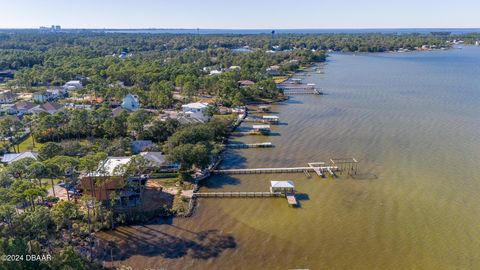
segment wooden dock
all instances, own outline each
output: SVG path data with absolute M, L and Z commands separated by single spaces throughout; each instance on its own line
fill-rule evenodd
M 324 172 L 329 172 L 333 177 L 334 173 L 339 168 L 335 166 L 327 166 L 315 167 L 309 166 L 307 167 L 297 167 L 275 168 L 263 168 L 241 169 L 235 169 L 217 170 L 213 170 L 212 173 L 217 174 L 266 174 L 271 173 L 269 174 L 280 173 L 301 173 L 307 171 L 313 171 L 318 175 L 322 177 L 324 176 Z
M 285 195 L 279 192 L 237 192 L 231 191 L 229 192 L 203 192 L 193 193 L 193 197 L 214 198 L 258 198 L 279 197 L 284 197 Z
M 323 95 L 323 92 L 320 91 L 316 89 L 306 89 L 304 90 L 284 90 L 284 94 L 287 95 L 302 95 L 302 94 L 306 95 L 310 94 L 319 95 Z
M 297 206 L 298 204 L 297 200 L 294 194 L 286 194 L 287 204 L 288 202 L 289 206 Z
M 254 143 L 250 144 L 242 143 L 236 143 L 226 144 L 225 146 L 228 148 L 236 149 L 251 148 L 271 148 L 275 146 L 270 142 L 263 142 L 261 143 Z

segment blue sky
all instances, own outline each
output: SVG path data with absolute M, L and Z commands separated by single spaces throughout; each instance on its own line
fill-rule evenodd
M 65 28 L 149 28 L 222 28 L 263 29 L 300 28 L 459 28 L 467 27 L 480 29 L 480 0 L 457 0 L 453 1 L 435 0 L 399 0 L 395 1 L 379 0 L 316 0 L 242 0 L 238 1 L 214 0 L 132 0 L 128 1 L 118 0 L 0 0 L 0 28 L 36 28 L 42 25 L 58 24 Z

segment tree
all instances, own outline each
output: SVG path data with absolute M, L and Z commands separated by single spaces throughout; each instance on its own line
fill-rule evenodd
M 47 168 L 44 163 L 40 162 L 41 161 L 38 161 L 34 162 L 27 167 L 28 172 L 28 176 L 31 180 L 32 178 L 36 180 L 37 180 L 38 183 L 40 188 L 42 187 L 42 183 L 41 180 L 42 178 L 47 176 Z
M 38 152 L 39 156 L 40 159 L 43 160 L 49 159 L 55 156 L 60 155 L 63 151 L 63 147 L 58 144 L 51 142 L 47 142 L 40 148 Z
M 29 158 L 24 158 L 13 162 L 8 165 L 7 168 L 7 172 L 11 174 L 16 178 L 18 178 L 22 179 L 24 175 L 28 173 L 28 166 L 36 161 L 34 158 L 33 158 L 27 157 Z
M 127 121 L 128 125 L 128 129 L 134 133 L 137 139 L 142 138 L 144 130 L 144 125 L 151 120 L 152 116 L 150 112 L 143 110 L 138 110 L 129 115 Z
M 55 204 L 51 211 L 52 219 L 56 225 L 57 229 L 58 230 L 62 228 L 66 228 L 71 229 L 72 224 L 73 220 L 77 218 L 78 208 L 76 204 L 72 202 L 68 201 L 59 201 L 59 202 Z
M 24 194 L 26 197 L 30 202 L 32 206 L 33 211 L 35 211 L 35 201 L 38 197 L 42 197 L 46 195 L 46 193 L 44 190 L 37 188 L 30 188 L 26 190 L 25 189 Z
M 169 156 L 170 160 L 176 162 L 180 163 L 182 170 L 190 170 L 192 167 L 194 165 L 200 168 L 203 168 L 207 166 L 210 160 L 210 154 L 208 149 L 204 144 L 198 143 L 200 144 L 182 144 L 175 147 L 170 151 Z
M 82 270 L 87 269 L 85 265 L 85 263 L 81 256 L 70 246 L 65 247 L 60 253 L 54 256 L 52 261 L 50 262 L 50 266 L 52 269 L 75 270 Z

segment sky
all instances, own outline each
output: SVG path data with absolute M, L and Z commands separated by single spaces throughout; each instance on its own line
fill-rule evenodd
M 356 28 L 480 28 L 480 0 L 401 0 L 397 1 L 379 0 L 275 0 L 241 0 L 237 1 L 221 0 L 111 0 L 0 0 L 0 28 L 37 28 L 41 26 L 60 25 L 64 28 L 187 28 L 220 29 L 309 29 Z

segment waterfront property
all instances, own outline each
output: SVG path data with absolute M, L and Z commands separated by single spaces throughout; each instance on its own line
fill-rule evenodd
M 205 115 L 205 112 L 209 104 L 200 102 L 196 102 L 194 103 L 190 103 L 182 105 L 182 110 L 184 115 L 188 118 L 194 118 L 204 122 L 208 120 L 208 116 Z

